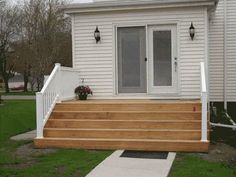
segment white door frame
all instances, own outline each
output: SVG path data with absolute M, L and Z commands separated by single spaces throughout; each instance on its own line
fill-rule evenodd
M 114 70 L 113 71 L 114 87 L 113 91 L 114 95 L 115 96 L 123 98 L 147 98 L 170 99 L 179 99 L 179 74 L 176 79 L 177 81 L 176 89 L 176 93 L 164 93 L 166 94 L 151 93 L 150 90 L 149 80 L 150 80 L 149 68 L 150 62 L 149 57 L 150 59 L 149 34 L 150 34 L 149 30 L 149 26 L 175 26 L 176 28 L 176 57 L 180 57 L 178 56 L 179 50 L 178 46 L 179 44 L 178 40 L 179 22 L 177 21 L 170 21 L 166 20 L 168 21 L 151 21 L 147 23 L 131 23 L 133 22 L 125 23 L 113 23 L 113 34 L 114 38 L 113 45 L 113 66 Z M 146 73 L 147 71 L 146 77 L 147 75 L 147 93 L 119 93 L 118 90 L 118 66 L 117 45 L 117 31 L 118 27 L 145 27 L 146 31 L 146 56 L 148 60 L 146 66 L 147 68 Z M 176 68 L 179 68 L 179 64 L 178 67 Z
M 166 25 L 156 25 L 148 26 L 148 53 L 149 57 L 148 68 L 147 70 L 148 74 L 148 93 L 152 95 L 154 94 L 157 95 L 169 95 L 173 96 L 173 95 L 177 96 L 178 94 L 178 63 L 177 44 L 177 25 L 172 25 L 168 24 Z M 172 85 L 170 86 L 154 86 L 154 69 L 153 50 L 153 32 L 155 31 L 171 31 L 171 45 L 172 71 Z

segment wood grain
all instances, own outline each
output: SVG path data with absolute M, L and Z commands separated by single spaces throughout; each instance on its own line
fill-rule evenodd
M 198 99 L 193 101 L 189 100 L 169 100 L 165 101 L 155 100 L 90 100 L 86 101 L 73 101 L 58 103 L 51 114 L 49 119 L 46 123 L 44 130 L 44 138 L 40 139 L 35 139 L 34 143 L 36 147 L 41 148 L 53 147 L 66 148 L 102 149 L 119 149 L 136 150 L 159 151 L 172 151 L 195 152 L 204 152 L 208 151 L 209 142 L 205 143 L 200 141 L 201 137 L 201 104 Z
M 96 149 L 112 150 L 117 149 L 135 150 L 152 151 L 160 151 L 177 152 L 175 151 L 182 152 L 208 152 L 209 144 L 209 142 L 193 141 L 186 141 L 180 140 L 176 141 L 164 140 L 148 140 L 118 139 L 79 139 L 57 138 L 45 138 L 43 139 L 36 139 L 35 138 L 34 143 L 37 148 L 54 148 L 56 147 L 63 148 Z

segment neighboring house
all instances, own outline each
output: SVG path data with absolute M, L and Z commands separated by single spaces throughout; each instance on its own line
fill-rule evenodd
M 9 84 L 9 88 L 12 89 L 16 89 L 21 88 L 21 90 L 23 89 L 24 85 L 24 77 L 23 75 L 19 73 L 15 73 L 14 77 L 10 78 L 8 84 Z
M 177 151 L 207 151 L 209 146 L 208 123 L 207 115 L 209 102 L 236 101 L 236 35 L 235 31 L 236 19 L 236 0 L 230 0 L 172 0 L 141 0 L 109 1 L 95 0 L 94 3 L 68 5 L 63 7 L 66 13 L 70 15 L 72 20 L 73 69 L 63 67 L 56 65 L 44 88 L 37 96 L 37 137 L 34 144 L 38 147 L 71 147 L 95 149 L 121 149 L 144 150 Z M 74 98 L 73 90 L 77 85 L 82 84 L 81 80 L 94 91 L 90 101 L 80 102 L 71 101 L 59 103 Z
M 23 75 L 19 73 L 15 73 L 15 76 L 9 79 L 9 83 L 8 81 L 9 87 L 10 89 L 15 88 L 19 88 L 23 87 L 24 83 Z M 3 78 L 0 76 L 0 88 L 4 88 L 5 86 Z
M 9 88 L 15 90 L 13 89 L 19 90 L 23 90 L 24 84 L 24 77 L 21 73 L 17 73 L 17 71 L 14 76 L 15 77 L 10 78 L 8 82 L 9 86 Z M 0 87 L 3 88 L 5 87 L 4 80 L 0 78 Z M 28 89 L 30 86 L 30 84 L 28 84 Z

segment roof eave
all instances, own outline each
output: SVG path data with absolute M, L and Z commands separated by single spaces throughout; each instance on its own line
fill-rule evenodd
M 219 0 L 210 0 L 212 1 L 200 2 L 181 2 L 168 4 L 166 3 L 158 4 L 154 3 L 144 4 L 126 4 L 114 5 L 110 4 L 103 6 L 96 6 L 85 4 L 87 5 L 80 5 L 76 4 L 74 5 L 70 5 L 62 6 L 61 9 L 63 9 L 67 14 L 80 13 L 99 12 L 117 11 L 126 10 L 134 10 L 153 9 L 167 8 L 184 7 L 192 7 L 203 6 L 211 8 L 214 8 L 216 5 L 218 1 Z

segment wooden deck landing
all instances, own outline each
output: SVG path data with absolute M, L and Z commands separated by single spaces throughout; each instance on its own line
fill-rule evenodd
M 44 128 L 44 138 L 34 140 L 35 146 L 39 148 L 55 147 L 66 148 L 104 149 L 116 149 L 162 151 L 204 152 L 208 151 L 209 142 L 201 142 L 201 104 L 199 100 L 89 100 L 85 101 L 68 101 L 57 104 L 54 109 Z
M 176 104 L 181 103 L 179 104 L 194 103 L 200 103 L 200 100 L 197 99 L 193 100 L 187 100 L 189 99 L 182 100 L 178 99 L 174 100 L 162 99 L 95 99 L 97 100 L 91 99 L 89 99 L 85 101 L 83 100 L 74 100 L 64 101 L 61 103 L 68 103 L 73 104 L 77 103 L 84 104 L 89 104 L 106 103 L 120 104 L 127 103 L 137 104 L 142 103 L 154 103 L 158 104 L 159 103 L 163 104 L 168 103 Z

